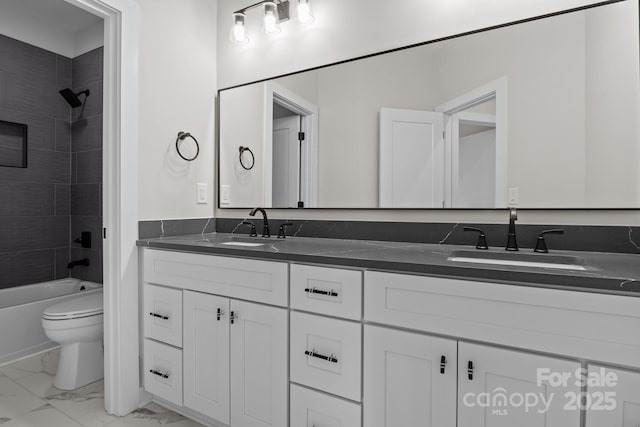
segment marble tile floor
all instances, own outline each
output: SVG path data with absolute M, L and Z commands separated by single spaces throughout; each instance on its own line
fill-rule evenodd
M 124 417 L 116 417 L 107 414 L 104 409 L 103 381 L 99 381 L 73 391 L 63 391 L 54 388 L 52 384 L 58 360 L 59 348 L 0 367 L 0 427 L 101 427 L 105 426 L 116 427 L 155 427 L 162 425 L 173 427 L 193 427 L 201 425 L 154 403 L 149 404 Z

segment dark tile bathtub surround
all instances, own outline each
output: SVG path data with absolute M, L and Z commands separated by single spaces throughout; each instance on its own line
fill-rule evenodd
M 91 94 L 87 97 L 81 96 L 83 105 L 72 110 L 71 139 L 70 216 L 71 220 L 70 247 L 70 259 L 75 260 L 89 257 L 91 263 L 88 267 L 78 266 L 71 270 L 71 277 L 102 283 L 102 174 L 102 122 L 103 48 L 99 48 L 72 59 L 72 86 L 75 93 L 89 88 Z M 73 241 L 79 237 L 82 231 L 90 231 L 92 235 L 92 246 L 90 250 Z
M 60 267 L 68 262 L 69 250 L 69 226 L 68 189 L 70 182 L 70 108 L 59 94 L 58 90 L 71 86 L 71 59 L 47 51 L 0 35 L 0 120 L 28 125 L 27 168 L 0 167 L 0 288 L 8 287 L 65 277 L 67 272 Z
M 26 124 L 28 128 L 28 155 L 27 168 L 0 167 L 0 288 L 68 277 L 67 263 L 75 256 L 91 258 L 93 266 L 76 268 L 74 276 L 102 282 L 101 253 L 101 220 L 102 98 L 102 47 L 73 60 L 10 38 L 0 34 L 0 120 Z M 84 106 L 73 111 L 58 92 L 66 87 L 75 90 L 91 87 L 91 94 Z M 81 231 L 94 231 L 94 246 L 90 251 L 78 249 L 80 245 L 73 242 L 76 231 L 85 226 L 90 228 Z

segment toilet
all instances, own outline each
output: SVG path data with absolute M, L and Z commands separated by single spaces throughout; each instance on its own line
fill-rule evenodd
M 104 373 L 103 360 L 103 295 L 101 291 L 87 295 L 74 298 L 54 305 L 44 310 L 42 318 L 42 323 L 46 336 L 52 341 L 59 343 L 61 347 L 57 371 L 53 384 L 57 389 L 66 390 L 73 390 L 103 378 Z

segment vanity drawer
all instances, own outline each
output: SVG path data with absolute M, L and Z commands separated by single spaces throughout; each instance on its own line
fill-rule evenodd
M 144 321 L 144 336 L 150 338 L 178 347 L 182 347 L 182 292 L 181 290 L 146 284 L 144 286 L 144 309 L 143 313 Z
M 291 307 L 297 309 L 356 320 L 360 320 L 362 316 L 362 271 L 293 264 L 291 268 Z
M 288 306 L 288 264 L 286 263 L 179 252 L 165 251 L 146 248 L 144 252 L 144 282 L 177 287 L 190 290 L 281 306 Z
M 182 380 L 182 350 L 147 339 L 144 339 L 144 385 L 146 391 L 177 405 L 182 406 L 183 397 Z
M 297 427 L 357 427 L 361 426 L 361 405 L 343 400 L 339 398 L 327 395 L 323 393 L 292 384 L 290 391 L 291 395 L 290 404 L 290 425 Z
M 357 401 L 361 401 L 361 355 L 362 351 L 361 334 L 361 324 L 295 312 L 291 314 L 290 359 L 290 380 L 294 382 L 322 390 Z

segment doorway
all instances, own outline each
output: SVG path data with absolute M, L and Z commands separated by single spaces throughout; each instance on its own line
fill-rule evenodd
M 263 174 L 265 207 L 276 208 L 299 208 L 317 207 L 318 163 L 318 107 L 294 92 L 275 82 L 266 82 L 265 87 L 265 105 L 263 161 Z

